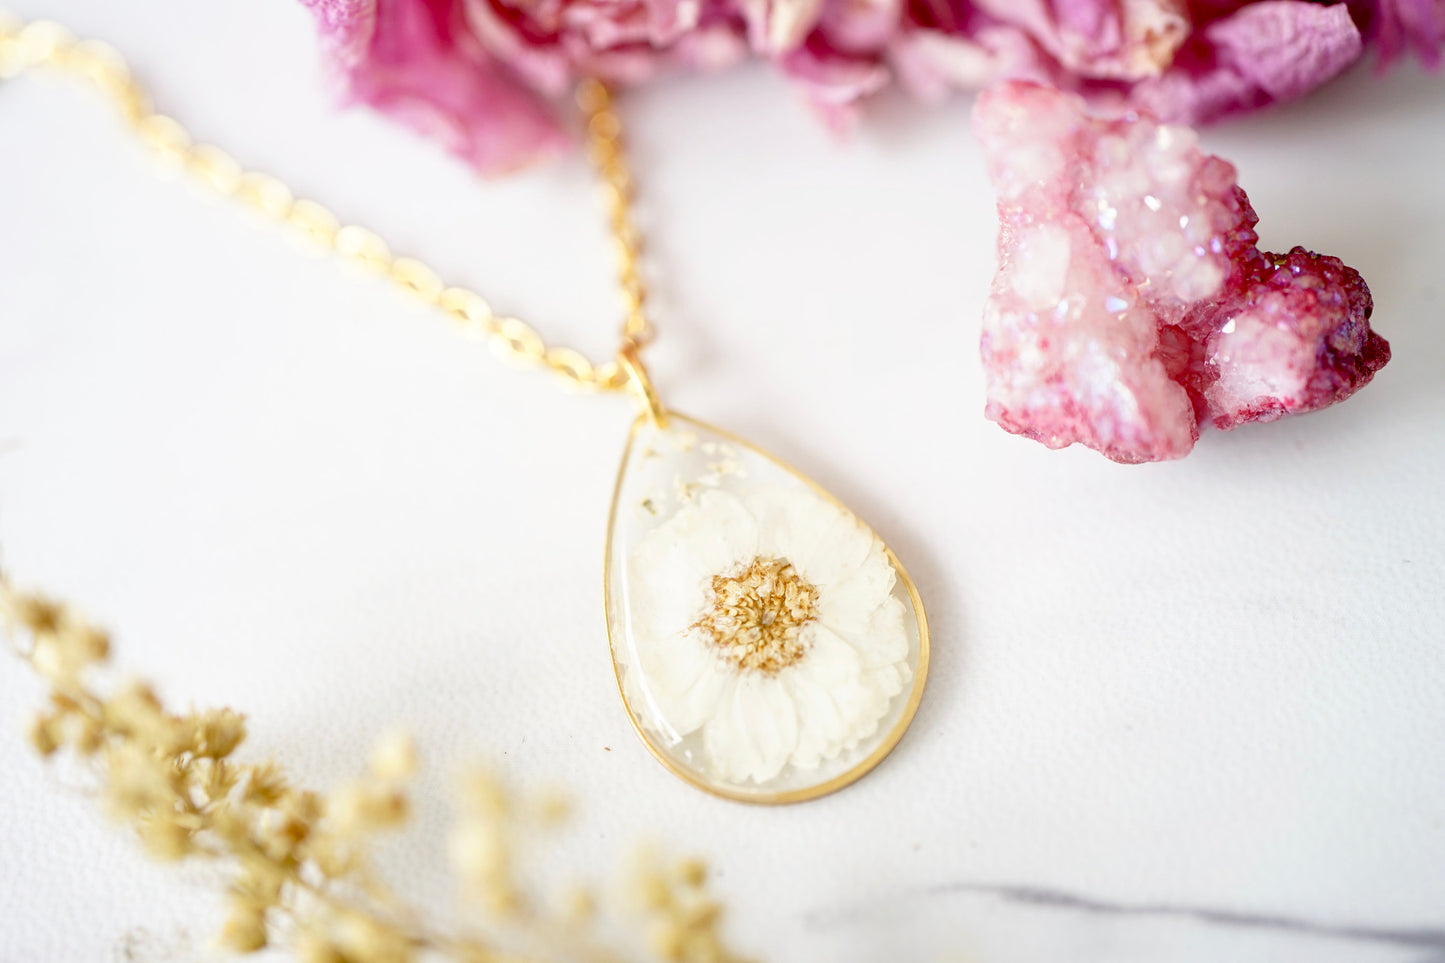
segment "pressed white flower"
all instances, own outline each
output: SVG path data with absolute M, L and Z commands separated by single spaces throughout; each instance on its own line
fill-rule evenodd
M 806 488 L 771 486 L 740 494 L 718 488 L 701 492 L 641 539 L 627 564 L 637 670 L 646 679 L 652 719 L 674 741 L 698 732 L 711 775 L 733 782 L 765 783 L 790 766 L 812 770 L 874 734 L 911 675 L 904 605 L 893 595 L 896 573 L 883 543 L 853 516 Z

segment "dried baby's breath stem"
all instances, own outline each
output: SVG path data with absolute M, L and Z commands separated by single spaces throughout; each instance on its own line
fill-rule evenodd
M 227 875 L 230 909 L 218 936 L 223 946 L 241 954 L 283 944 L 305 963 L 402 963 L 442 959 L 473 963 L 660 959 L 672 963 L 741 963 L 720 936 L 721 907 L 707 892 L 705 866 L 693 860 L 669 867 L 655 857 L 644 859 L 631 881 L 633 910 L 621 927 L 599 915 L 596 895 L 575 888 L 564 901 L 540 899 L 524 880 L 526 864 L 517 842 L 559 820 L 559 803 L 526 801 L 484 771 L 461 779 L 459 816 L 451 836 L 450 859 L 466 887 L 477 931 L 443 933 L 386 886 L 371 864 L 375 838 L 406 825 L 411 805 L 405 787 L 416 768 L 416 751 L 406 738 L 392 735 L 376 745 L 364 774 L 324 795 L 295 786 L 273 762 L 247 763 L 234 758 L 246 735 L 245 719 L 228 708 L 172 713 L 145 682 L 102 688 L 94 678 L 110 658 L 110 638 L 65 604 L 16 590 L 0 571 L 0 618 L 17 653 L 49 686 L 48 702 L 30 723 L 29 739 L 41 756 L 70 753 L 95 767 L 110 814 L 134 827 L 148 851 L 161 861 L 210 860 Z M 622 954 L 598 934 L 630 931 L 640 945 Z

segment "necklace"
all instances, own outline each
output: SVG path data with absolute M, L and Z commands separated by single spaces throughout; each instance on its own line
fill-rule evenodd
M 621 123 L 609 88 L 597 81 L 582 82 L 576 95 L 585 123 L 588 154 L 599 173 L 618 256 L 618 281 L 626 311 L 615 356 L 595 363 L 573 349 L 548 345 L 529 324 L 500 316 L 474 291 L 444 284 L 434 271 L 415 259 L 393 256 L 378 235 L 339 218 L 267 175 L 246 171 L 216 147 L 194 143 L 178 122 L 152 110 L 147 96 L 113 48 L 91 41 L 77 41 L 57 24 L 9 22 L 0 14 L 0 80 L 39 66 L 82 77 L 105 94 L 153 154 L 213 189 L 305 234 L 318 245 L 362 264 L 492 342 L 498 353 L 549 370 L 576 388 L 633 395 L 640 409 L 624 447 L 609 515 L 604 572 L 605 623 L 618 687 L 625 710 L 647 749 L 667 769 L 698 788 L 734 800 L 780 804 L 815 798 L 848 785 L 876 766 L 900 740 L 922 699 L 930 641 L 920 596 L 902 565 L 880 538 L 834 497 L 788 465 L 738 437 L 664 406 L 640 357 L 654 335 L 640 268 L 641 238 L 630 216 L 634 185 L 626 162 Z

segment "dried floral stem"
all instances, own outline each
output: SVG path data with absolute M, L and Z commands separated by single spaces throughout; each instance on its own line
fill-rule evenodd
M 228 709 L 170 713 L 147 683 L 133 683 L 102 692 L 92 677 L 110 659 L 110 637 L 63 604 L 17 590 L 0 571 L 0 616 L 17 653 L 50 687 L 48 706 L 31 721 L 30 740 L 42 757 L 66 751 L 94 765 L 111 813 L 134 827 L 152 855 L 162 860 L 211 859 L 227 874 L 231 908 L 219 937 L 224 946 L 241 954 L 285 944 L 305 963 L 409 963 L 426 959 L 492 963 L 557 960 L 609 962 L 625 958 L 598 935 L 606 926 L 594 913 L 595 898 L 584 891 L 561 910 L 527 891 L 513 844 L 528 830 L 554 822 L 557 806 L 528 805 L 486 773 L 470 772 L 462 782 L 460 817 L 452 836 L 451 857 L 475 904 L 481 933 L 448 933 L 435 928 L 383 883 L 372 867 L 371 846 L 379 835 L 405 825 L 411 808 L 405 785 L 416 769 L 415 749 L 404 737 L 389 737 L 375 747 L 365 775 L 324 795 L 294 786 L 273 763 L 242 763 L 233 758 L 246 735 L 244 717 Z M 630 930 L 642 936 L 653 958 L 680 963 L 741 963 L 719 936 L 721 907 L 707 894 L 705 866 L 693 860 L 668 868 L 650 859 L 633 882 L 638 912 Z

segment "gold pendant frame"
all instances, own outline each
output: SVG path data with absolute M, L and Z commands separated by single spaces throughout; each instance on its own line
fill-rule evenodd
M 611 609 L 613 596 L 612 576 L 614 543 L 624 480 L 639 431 L 644 425 L 664 419 L 674 420 L 714 434 L 754 452 L 788 474 L 804 482 L 815 494 L 855 519 L 859 517 L 827 489 L 776 455 L 729 431 L 700 420 L 660 408 L 650 396 L 651 405 L 634 420 L 620 462 L 609 513 L 603 571 L 604 614 L 614 674 L 620 700 L 639 739 L 655 759 L 671 773 L 696 788 L 720 798 L 759 805 L 784 805 L 817 799 L 847 787 L 874 769 L 894 750 L 909 727 L 922 700 L 929 667 L 930 639 L 923 603 L 915 583 L 890 546 L 868 525 L 880 542 L 912 606 L 918 632 L 918 660 L 900 717 L 875 749 L 845 772 L 817 785 L 769 793 L 739 791 L 707 783 L 669 757 L 646 733 L 626 695 L 616 652 L 619 641 L 614 635 Z

